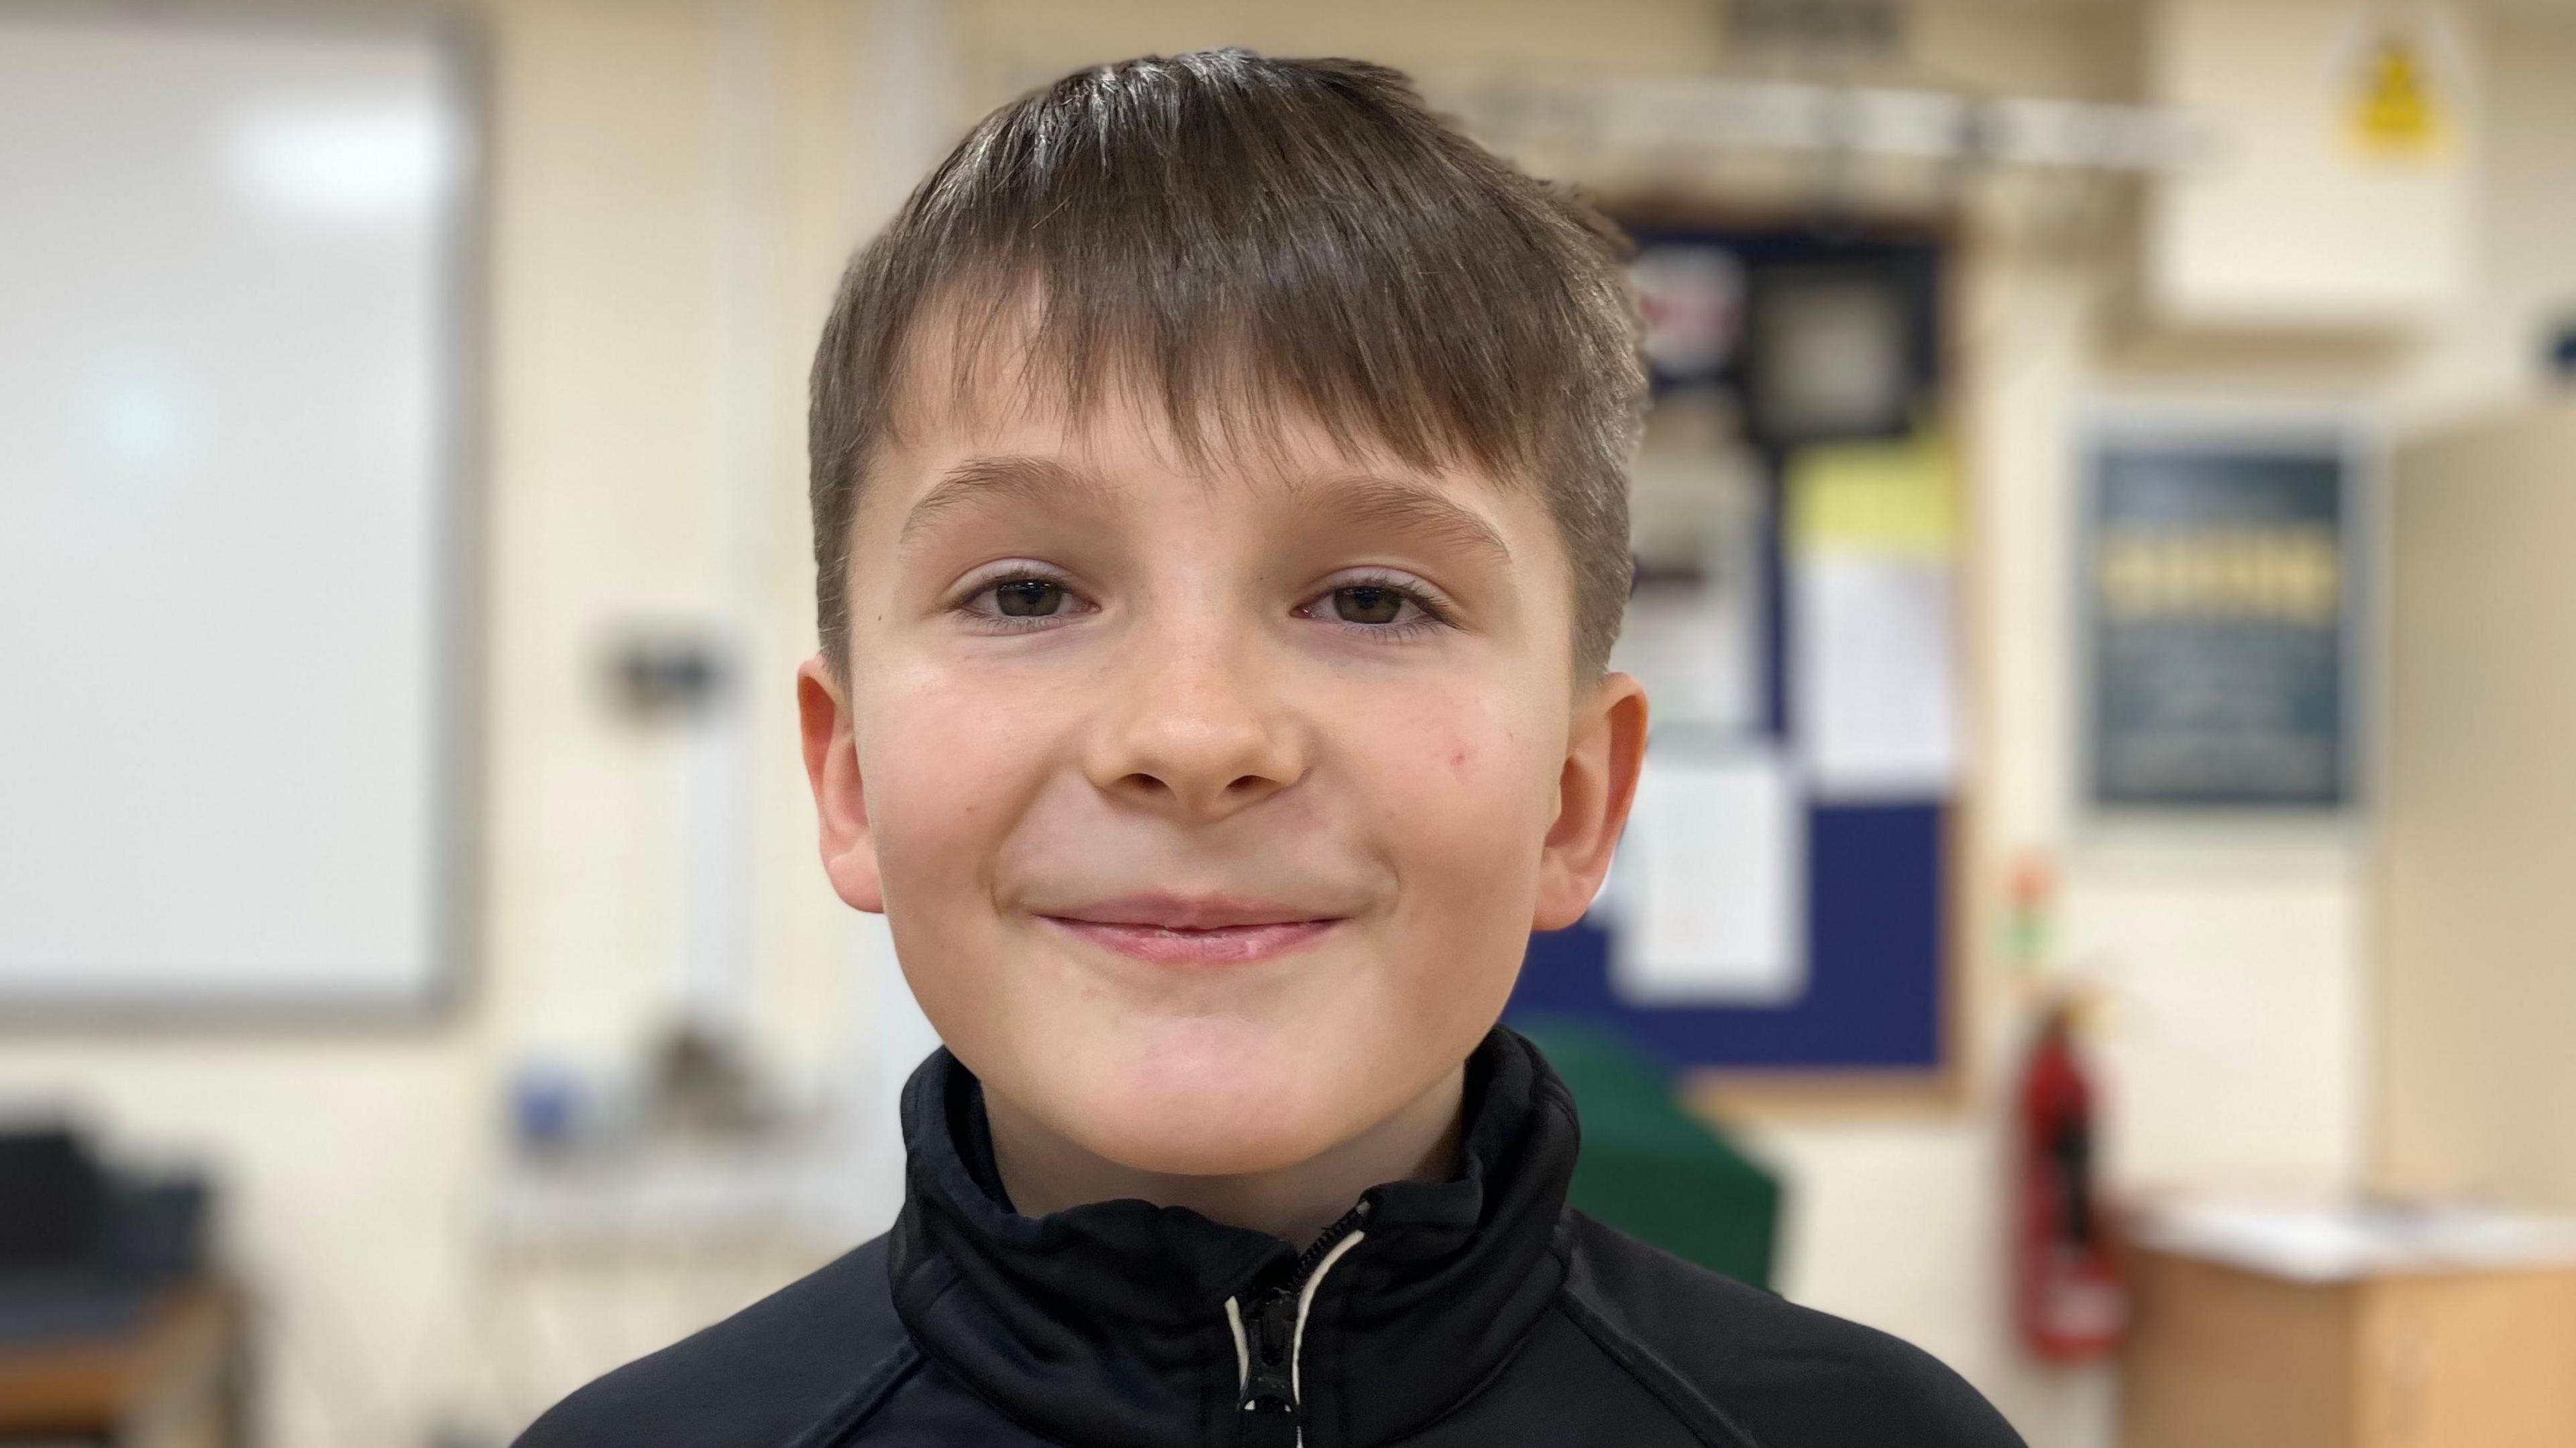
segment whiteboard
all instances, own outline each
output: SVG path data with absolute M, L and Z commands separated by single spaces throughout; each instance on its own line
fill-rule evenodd
M 230 21 L 101 7 L 0 8 L 0 1019 L 93 1011 L 191 1015 L 232 1010 L 416 1011 L 439 1001 L 459 975 L 468 929 L 466 694 L 470 317 L 478 140 L 473 79 L 460 38 L 429 20 Z

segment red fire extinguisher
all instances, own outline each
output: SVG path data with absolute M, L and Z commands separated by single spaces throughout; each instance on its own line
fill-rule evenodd
M 2024 1066 L 2019 1093 L 2018 1211 L 2015 1230 L 2016 1308 L 2020 1333 L 2033 1352 L 2052 1361 L 2070 1363 L 2101 1357 L 2117 1348 L 2127 1319 L 2126 1300 L 2094 1182 L 2093 1093 L 2072 1035 L 2069 1005 L 2061 1001 L 2048 1006 Z

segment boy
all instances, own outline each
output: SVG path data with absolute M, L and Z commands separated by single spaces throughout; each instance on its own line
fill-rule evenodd
M 1228 51 L 1130 62 L 1073 75 L 988 117 L 926 181 L 846 275 L 813 370 L 812 479 L 823 651 L 799 673 L 804 749 L 831 883 L 852 907 L 886 913 L 905 975 L 944 1042 L 906 1088 L 907 1200 L 892 1232 L 741 1314 L 577 1393 L 522 1438 L 524 1448 L 831 1448 L 835 1445 L 1629 1445 L 1633 1448 L 1985 1448 L 2019 1441 L 1972 1389 L 1903 1343 L 1703 1273 L 1566 1210 L 1577 1128 L 1565 1091 L 1527 1042 L 1496 1025 L 1531 931 L 1572 924 L 1601 882 L 1636 780 L 1648 719 L 1639 686 L 1604 667 L 1628 588 L 1625 471 L 1643 403 L 1633 312 L 1608 224 L 1441 126 L 1393 71 Z

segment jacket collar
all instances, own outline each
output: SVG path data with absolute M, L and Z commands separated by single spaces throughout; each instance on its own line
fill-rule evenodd
M 993 1169 L 978 1082 L 944 1047 L 913 1073 L 901 1105 L 908 1154 L 907 1199 L 891 1234 L 889 1273 L 896 1309 L 931 1359 L 1024 1426 L 1068 1443 L 1183 1447 L 1237 1441 L 1242 1373 L 1227 1300 L 1250 1303 L 1292 1281 L 1317 1255 L 1184 1209 L 1124 1198 L 1030 1219 L 1011 1210 Z M 1392 1440 L 1429 1423 L 1481 1385 L 1511 1354 L 1562 1285 L 1565 1195 L 1579 1144 L 1568 1092 L 1527 1040 L 1498 1025 L 1468 1060 L 1460 1173 L 1449 1181 L 1384 1183 L 1363 1194 L 1365 1237 L 1317 1277 L 1297 1349 L 1298 1419 L 1306 1448 L 1347 1448 Z

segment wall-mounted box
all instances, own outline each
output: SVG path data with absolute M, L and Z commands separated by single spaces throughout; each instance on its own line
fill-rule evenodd
M 2404 332 L 2461 301 L 2472 262 L 2477 142 L 2475 36 L 2470 17 L 2447 5 L 2325 0 L 2156 0 L 2146 15 L 2146 100 L 2187 112 L 2210 129 L 2214 147 L 2203 164 L 2158 179 L 2144 209 L 2143 295 L 2153 322 L 2177 328 L 2319 332 Z

